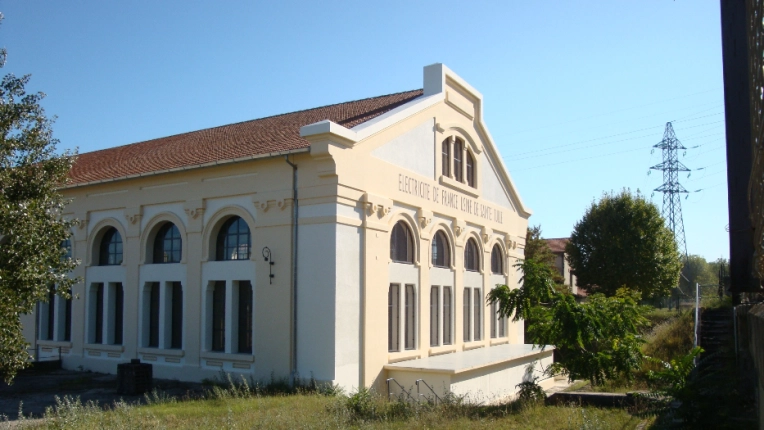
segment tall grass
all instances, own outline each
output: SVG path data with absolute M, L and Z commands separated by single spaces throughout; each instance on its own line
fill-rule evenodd
M 370 390 L 362 389 L 350 395 L 335 392 L 303 389 L 292 392 L 267 392 L 265 384 L 259 388 L 249 381 L 227 378 L 228 385 L 213 387 L 205 397 L 200 399 L 177 399 L 156 391 L 146 395 L 144 405 L 117 402 L 105 409 L 93 402 L 83 403 L 77 398 L 65 397 L 57 400 L 56 405 L 48 409 L 43 420 L 22 422 L 24 428 L 43 429 L 80 429 L 107 428 L 112 429 L 199 428 L 222 429 L 245 428 L 289 429 L 296 428 L 437 428 L 442 429 L 483 428 L 556 429 L 585 428 L 589 429 L 634 428 L 647 420 L 620 409 L 601 409 L 572 406 L 546 406 L 538 402 L 516 402 L 490 406 L 468 404 L 456 396 L 446 396 L 445 401 L 437 403 L 389 401 Z

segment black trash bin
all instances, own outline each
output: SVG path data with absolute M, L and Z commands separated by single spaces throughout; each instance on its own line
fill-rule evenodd
M 151 364 L 145 363 L 141 363 L 139 359 L 132 359 L 130 363 L 124 363 L 118 364 L 117 369 L 118 388 L 117 389 L 118 394 L 131 395 L 143 394 L 152 390 L 153 368 Z

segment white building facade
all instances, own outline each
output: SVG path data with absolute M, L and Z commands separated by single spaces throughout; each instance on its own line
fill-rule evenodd
M 409 389 L 421 378 L 441 394 L 448 390 L 490 399 L 511 396 L 530 362 L 551 363 L 551 349 L 539 350 L 524 344 L 522 323 L 499 319 L 484 298 L 498 284 L 517 286 L 520 276 L 513 266 L 522 257 L 529 210 L 524 206 L 482 120 L 482 95 L 443 65 L 437 64 L 425 67 L 423 89 L 276 116 L 81 155 L 71 173 L 72 183 L 62 191 L 71 200 L 66 216 L 81 220 L 67 246 L 82 263 L 73 273 L 84 281 L 73 288 L 73 300 L 56 297 L 23 320 L 29 340 L 37 348 L 62 351 L 63 367 L 115 373 L 117 364 L 136 358 L 153 364 L 155 377 L 194 380 L 215 377 L 222 371 L 263 379 L 294 375 L 338 384 L 349 390 L 366 385 L 385 392 L 389 379 Z

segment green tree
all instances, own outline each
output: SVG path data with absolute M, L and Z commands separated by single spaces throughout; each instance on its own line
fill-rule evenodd
M 521 288 L 512 289 L 505 285 L 497 287 L 488 294 L 488 303 L 497 303 L 500 315 L 518 320 L 524 318 L 532 343 L 554 345 L 557 351 L 557 361 L 547 371 L 551 374 L 565 374 L 571 379 L 588 378 L 592 384 L 597 385 L 620 375 L 630 379 L 633 371 L 639 368 L 642 359 L 640 331 L 647 323 L 638 304 L 639 293 L 624 289 L 619 290 L 613 298 L 599 294 L 589 296 L 587 302 L 577 303 L 572 295 L 559 292 L 554 288 L 550 268 L 546 265 L 527 258 L 520 266 L 523 272 Z
M 52 137 L 51 120 L 47 118 L 40 103 L 44 93 L 27 93 L 25 87 L 29 81 L 29 74 L 18 78 L 8 73 L 0 84 L 0 376 L 9 383 L 18 371 L 28 365 L 29 354 L 25 351 L 28 345 L 23 336 L 20 315 L 31 313 L 37 301 L 46 301 L 50 286 L 55 286 L 57 292 L 66 298 L 74 281 L 67 276 L 77 263 L 67 256 L 62 244 L 69 236 L 73 221 L 63 219 L 61 215 L 65 202 L 57 190 L 65 181 L 73 159 L 70 153 L 56 154 L 57 140 Z M 5 50 L 0 55 L 0 68 L 5 62 Z
M 646 298 L 666 296 L 677 283 L 682 264 L 672 232 L 666 227 L 657 207 L 639 194 L 634 195 L 627 189 L 618 194 L 604 194 L 600 201 L 592 204 L 583 217 L 575 226 L 566 250 L 571 267 L 577 278 L 577 285 L 591 293 L 601 293 L 613 297 L 619 289 L 623 287 L 640 293 Z

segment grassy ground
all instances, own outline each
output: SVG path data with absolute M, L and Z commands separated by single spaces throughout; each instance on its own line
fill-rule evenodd
M 62 428 L 75 429 L 110 428 L 114 429 L 241 428 L 291 429 L 296 428 L 345 428 L 384 429 L 435 428 L 441 429 L 486 428 L 538 429 L 632 429 L 642 424 L 652 424 L 653 418 L 641 418 L 621 409 L 582 408 L 573 406 L 557 407 L 534 404 L 512 404 L 488 407 L 462 405 L 457 403 L 436 406 L 424 404 L 416 405 L 392 402 L 369 396 L 365 398 L 302 393 L 304 394 L 238 397 L 225 395 L 203 400 L 180 401 L 164 399 L 147 406 L 132 406 L 120 403 L 106 413 L 97 407 L 64 401 L 43 420 L 23 423 L 25 428 L 54 429 Z

